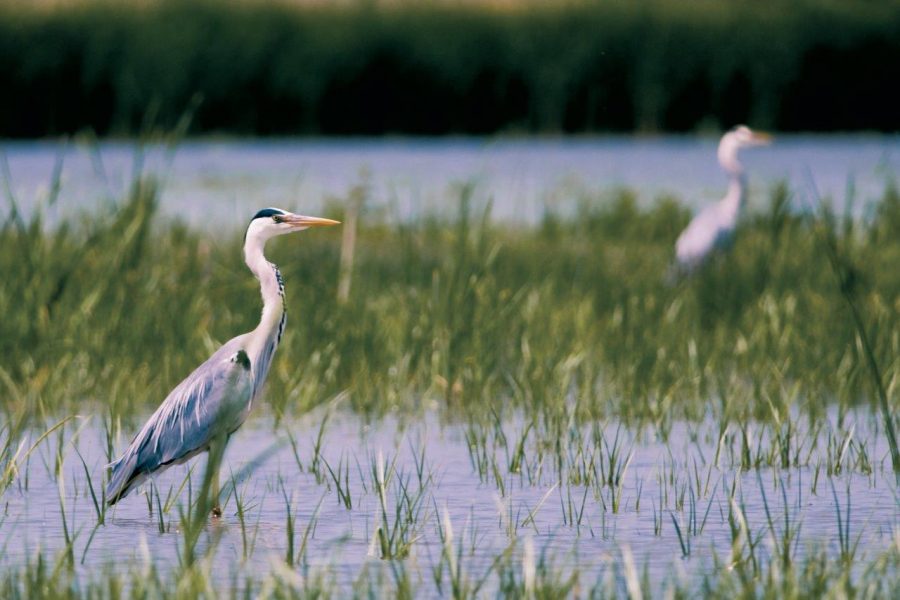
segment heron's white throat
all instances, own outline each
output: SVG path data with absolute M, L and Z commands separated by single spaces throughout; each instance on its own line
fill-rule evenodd
M 286 311 L 284 301 L 284 288 L 282 279 L 277 267 L 266 259 L 263 252 L 266 240 L 270 237 L 251 229 L 245 239 L 244 252 L 245 262 L 251 271 L 259 281 L 263 303 L 263 308 L 259 324 L 248 336 L 246 350 L 250 359 L 255 381 L 263 382 L 270 365 L 272 357 L 283 333 L 286 321 Z M 253 390 L 255 395 L 258 390 Z

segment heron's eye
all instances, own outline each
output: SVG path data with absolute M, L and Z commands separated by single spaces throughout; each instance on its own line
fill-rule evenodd
M 283 222 L 283 221 L 282 217 L 278 215 L 274 215 L 272 218 L 274 222 L 274 223 L 278 224 Z

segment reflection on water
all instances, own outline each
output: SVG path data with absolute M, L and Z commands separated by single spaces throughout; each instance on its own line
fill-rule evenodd
M 198 225 L 243 223 L 259 206 L 277 205 L 312 213 L 334 198 L 344 198 L 366 171 L 370 186 L 370 206 L 390 217 L 407 217 L 455 208 L 454 191 L 459 183 L 474 182 L 478 201 L 491 200 L 493 213 L 499 219 L 536 222 L 547 206 L 566 211 L 580 195 L 624 186 L 636 190 L 646 205 L 662 194 L 672 194 L 694 209 L 723 196 L 726 182 L 716 160 L 717 138 L 675 137 L 643 138 L 598 138 L 511 140 L 450 139 L 392 140 L 189 141 L 180 146 L 169 168 L 165 151 L 152 149 L 141 155 L 144 170 L 168 173 L 162 201 L 163 211 Z M 750 179 L 750 205 L 766 205 L 765 191 L 774 183 L 784 179 L 802 196 L 808 188 L 808 174 L 812 175 L 820 191 L 842 205 L 849 189 L 855 189 L 854 211 L 865 212 L 865 204 L 882 194 L 887 178 L 900 171 L 900 136 L 783 136 L 770 147 L 749 152 L 743 157 Z M 72 144 L 65 151 L 55 142 L 5 142 L 0 147 L 8 159 L 14 193 L 26 211 L 47 194 L 58 155 L 64 154 L 61 209 L 94 207 L 101 197 L 119 198 L 135 172 L 135 152 L 132 143 L 102 143 L 97 152 Z M 794 199 L 801 210 L 806 201 L 799 197 Z
M 430 586 L 428 570 L 441 555 L 440 525 L 445 507 L 458 539 L 465 541 L 467 568 L 482 574 L 513 538 L 528 538 L 560 568 L 577 568 L 589 574 L 624 546 L 630 548 L 639 566 L 645 565 L 655 582 L 679 569 L 697 573 L 716 556 L 727 563 L 732 542 L 729 518 L 731 488 L 754 536 L 760 536 L 762 552 L 773 552 L 766 510 L 770 512 L 778 536 L 786 523 L 798 527 L 797 557 L 816 544 L 838 553 L 838 522 L 835 496 L 864 557 L 884 551 L 900 524 L 897 485 L 891 474 L 885 442 L 865 413 L 844 422 L 855 421 L 851 449 L 844 449 L 844 472 L 828 478 L 829 432 L 847 437 L 830 422 L 813 434 L 797 433 L 798 453 L 809 458 L 809 466 L 778 468 L 769 466 L 741 471 L 739 433 L 728 434 L 721 446 L 716 424 L 677 424 L 665 444 L 649 431 L 637 433 L 609 424 L 586 434 L 587 444 L 565 436 L 559 453 L 548 451 L 540 432 L 512 422 L 490 435 L 507 443 L 484 446 L 497 462 L 479 478 L 479 430 L 425 418 L 401 428 L 391 419 L 367 426 L 354 417 L 334 417 L 327 422 L 319 457 L 314 449 L 323 413 L 276 426 L 259 416 L 234 435 L 226 456 L 223 481 L 270 448 L 277 448 L 270 458 L 235 485 L 244 510 L 242 527 L 233 495 L 227 502 L 223 519 L 209 525 L 204 543 L 216 539 L 216 564 L 243 565 L 250 571 L 267 572 L 273 556 L 284 557 L 287 545 L 286 512 L 291 505 L 298 541 L 310 527 L 306 560 L 333 572 L 339 585 L 348 587 L 366 566 L 380 563 L 374 537 L 382 516 L 372 464 L 396 465 L 387 487 L 389 514 L 400 496 L 398 482 L 404 481 L 416 516 L 409 538 L 413 540 L 408 565 Z M 81 568 L 89 572 L 103 565 L 124 566 L 148 553 L 162 571 L 179 564 L 178 513 L 189 492 L 185 486 L 160 528 L 156 505 L 150 511 L 146 485 L 112 508 L 105 526 L 98 527 L 78 449 L 99 491 L 104 462 L 105 432 L 92 420 L 70 428 L 63 446 L 65 508 L 70 530 L 76 533 L 75 553 Z M 38 549 L 52 553 L 64 547 L 58 484 L 53 476 L 57 441 L 43 445 L 2 499 L 5 516 L 0 521 L 5 566 L 21 564 Z M 605 462 L 614 447 L 620 448 L 621 488 L 577 483 L 577 469 Z M 203 458 L 156 477 L 161 505 L 181 487 L 186 473 L 194 467 L 192 490 L 198 487 Z M 691 538 L 691 557 L 681 558 L 682 548 L 674 523 L 689 529 L 693 518 L 696 535 Z M 524 456 L 514 468 L 516 441 L 525 436 Z M 871 472 L 852 459 L 862 449 L 868 455 Z M 772 440 L 751 433 L 752 447 L 764 448 Z M 562 481 L 555 463 L 565 462 Z M 718 448 L 721 466 L 712 465 Z

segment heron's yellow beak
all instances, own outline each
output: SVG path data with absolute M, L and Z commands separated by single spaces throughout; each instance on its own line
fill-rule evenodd
M 339 225 L 340 221 L 324 218 L 292 214 L 281 217 L 281 221 L 295 227 L 305 227 L 328 226 Z
M 752 131 L 752 139 L 754 143 L 762 145 L 767 145 L 771 143 L 774 139 L 772 135 L 766 132 L 758 131 Z

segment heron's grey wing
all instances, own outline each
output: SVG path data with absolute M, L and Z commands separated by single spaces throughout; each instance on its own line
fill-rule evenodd
M 713 242 L 713 248 L 718 251 L 730 250 L 733 245 L 734 241 L 735 228 L 732 226 L 723 225 L 716 232 L 715 238 Z
M 226 344 L 173 390 L 137 435 L 123 455 L 111 465 L 111 475 L 107 490 L 108 503 L 113 504 L 142 482 L 150 473 L 184 461 L 207 449 L 214 436 L 229 434 L 240 425 L 248 410 L 252 392 L 252 378 L 249 358 L 243 349 L 234 350 Z
M 717 243 L 724 232 L 722 220 L 717 205 L 711 205 L 698 213 L 676 240 L 676 257 L 679 264 L 686 267 L 694 267 L 701 263 L 713 249 L 717 247 Z

